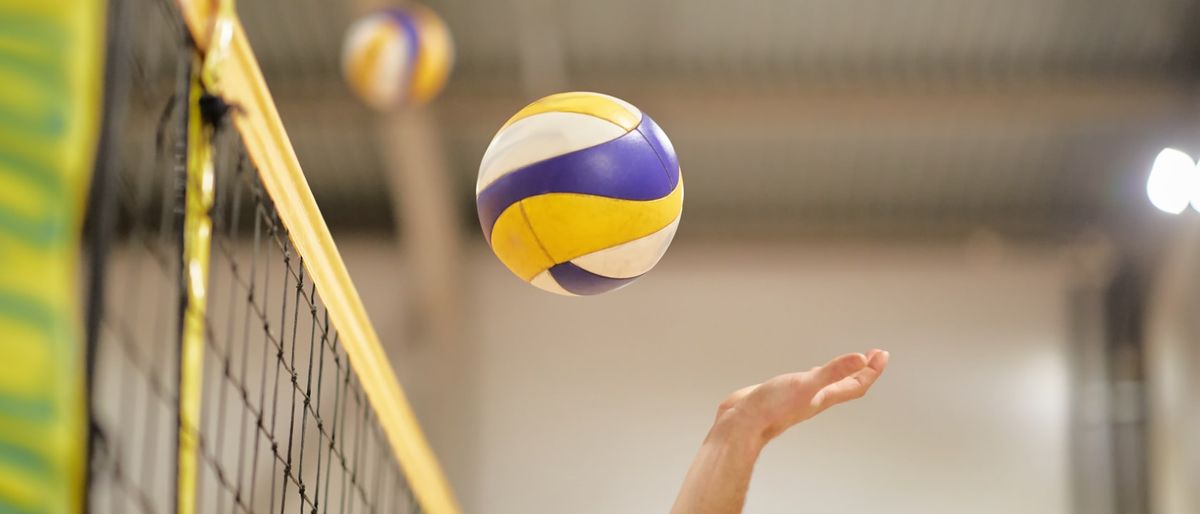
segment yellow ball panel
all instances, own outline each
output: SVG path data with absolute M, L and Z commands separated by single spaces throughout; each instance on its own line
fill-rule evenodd
M 496 255 L 507 268 L 522 279 L 528 281 L 538 274 L 555 264 L 542 248 L 534 233 L 531 229 L 520 201 L 507 209 L 497 218 L 491 234 L 491 245 Z
M 613 98 L 602 94 L 586 92 L 570 92 L 551 95 L 530 104 L 517 113 L 502 126 L 501 130 L 520 120 L 537 114 L 549 112 L 565 112 L 591 115 L 611 122 L 621 127 L 627 132 L 636 128 L 641 120 L 641 112 L 632 112 L 620 102 Z
M 399 37 L 397 29 L 391 26 L 381 24 L 373 28 L 366 40 L 355 52 L 350 53 L 344 64 L 344 71 L 349 85 L 360 98 L 368 99 L 375 98 L 378 94 L 375 90 L 376 75 L 384 48 L 393 39 Z
M 454 46 L 447 27 L 440 18 L 426 9 L 415 10 L 421 32 L 421 44 L 420 51 L 413 74 L 410 97 L 414 103 L 426 103 L 435 97 L 444 87 L 454 63 Z
M 682 208 L 683 188 L 682 180 L 672 193 L 663 198 L 647 201 L 628 200 L 569 193 L 544 194 L 522 200 L 524 212 L 540 244 L 554 264 L 562 263 L 578 257 L 652 234 L 671 224 L 679 215 Z

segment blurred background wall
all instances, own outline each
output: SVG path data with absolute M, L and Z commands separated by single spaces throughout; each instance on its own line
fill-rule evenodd
M 712 421 L 717 403 L 731 391 L 777 374 L 811 367 L 839 353 L 878 346 L 890 349 L 895 359 L 878 388 L 861 403 L 828 412 L 771 443 L 758 466 L 746 512 L 1043 513 L 1072 512 L 1070 294 L 1085 284 L 1068 253 L 1029 247 L 992 259 L 980 258 L 964 246 L 744 244 L 681 244 L 637 287 L 598 298 L 565 302 L 511 279 L 488 253 L 475 251 L 468 260 L 473 281 L 468 365 L 430 382 L 426 350 L 394 351 L 395 363 L 417 388 L 418 407 L 469 513 L 570 512 L 576 513 L 667 512 L 690 460 Z M 403 302 L 392 281 L 403 281 L 390 254 L 367 239 L 342 246 L 386 340 L 396 341 L 401 327 L 387 319 Z

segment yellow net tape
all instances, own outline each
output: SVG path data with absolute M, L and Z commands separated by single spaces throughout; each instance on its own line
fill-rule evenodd
M 180 357 L 179 440 L 177 472 L 177 514 L 193 514 L 196 505 L 197 449 L 202 400 L 205 324 L 212 228 L 210 213 L 214 199 L 214 176 L 212 148 L 213 128 L 204 121 L 200 111 L 200 100 L 203 93 L 198 72 L 194 70 L 189 90 L 187 180 L 183 237 L 183 263 L 186 279 L 186 304 L 182 325 Z
M 318 292 L 324 300 L 332 323 L 337 329 L 350 362 L 386 435 L 394 455 L 404 472 L 421 507 L 429 514 L 458 514 L 460 508 L 438 462 L 429 446 L 354 286 L 311 192 L 240 22 L 232 16 L 227 19 L 229 29 L 227 43 L 218 52 L 227 52 L 223 57 L 206 63 L 206 72 L 217 78 L 220 93 L 226 102 L 238 108 L 233 120 L 251 159 L 259 170 L 264 187 L 274 202 L 283 225 L 288 229 L 297 252 L 302 256 Z M 210 41 L 224 38 L 220 24 L 213 24 L 213 3 L 205 0 L 178 0 L 193 37 L 202 51 L 208 50 Z

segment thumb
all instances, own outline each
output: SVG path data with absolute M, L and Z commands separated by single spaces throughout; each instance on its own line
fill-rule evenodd
M 839 356 L 811 372 L 811 377 L 817 390 L 824 388 L 854 374 L 866 367 L 868 363 L 867 359 L 862 353 L 852 353 Z

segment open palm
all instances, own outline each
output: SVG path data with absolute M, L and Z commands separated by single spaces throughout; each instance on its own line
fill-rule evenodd
M 885 369 L 889 359 L 888 351 L 872 350 L 866 354 L 856 353 L 842 355 L 821 366 L 815 367 L 807 371 L 779 375 L 762 383 L 741 389 L 731 394 L 719 407 L 718 418 L 736 410 L 740 416 L 754 420 L 763 430 L 762 434 L 765 440 L 772 439 L 790 427 L 811 417 L 834 405 L 862 397 Z

